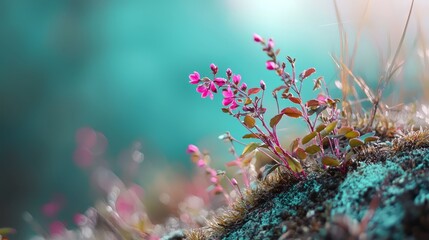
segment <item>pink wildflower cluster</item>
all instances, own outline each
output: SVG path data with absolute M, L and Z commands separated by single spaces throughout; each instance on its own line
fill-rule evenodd
M 218 171 L 209 166 L 209 155 L 201 152 L 197 146 L 190 144 L 187 149 L 187 153 L 191 155 L 191 158 L 198 167 L 204 169 L 209 178 L 212 185 L 209 188 L 209 192 L 216 194 L 222 194 L 228 203 L 228 204 L 232 204 L 233 197 L 231 197 L 226 190 L 221 184 L 221 177 L 225 177 L 235 192 L 238 193 L 243 199 L 243 195 L 239 186 L 238 181 L 234 178 L 230 178 L 226 175 L 224 171 Z M 246 179 L 247 176 L 243 171 L 243 175 Z M 243 180 L 246 182 L 246 187 L 248 187 L 247 180 Z
M 191 157 L 196 164 L 199 168 L 205 169 L 206 173 L 210 176 L 210 181 L 213 185 L 214 186 L 213 191 L 215 194 L 221 193 L 224 191 L 222 186 L 220 184 L 219 177 L 217 171 L 210 167 L 208 163 L 208 160 L 205 154 L 202 153 L 197 146 L 190 144 L 187 149 L 187 153 L 191 155 Z
M 189 75 L 189 83 L 192 84 L 197 85 L 196 90 L 199 94 L 200 92 L 202 98 L 206 98 L 208 95 L 212 100 L 216 92 L 222 91 L 223 99 L 222 104 L 226 107 L 231 111 L 237 109 L 247 96 L 246 91 L 248 87 L 246 83 L 242 82 L 241 84 L 241 75 L 235 74 L 228 68 L 226 71 L 226 77 L 217 77 L 218 67 L 214 64 L 209 65 L 213 75 L 213 78 L 205 77 L 201 78 L 200 74 L 195 71 Z

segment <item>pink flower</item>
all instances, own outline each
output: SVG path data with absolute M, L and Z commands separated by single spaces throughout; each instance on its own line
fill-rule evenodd
M 223 91 L 223 94 L 224 98 L 222 102 L 223 105 L 226 106 L 230 105 L 234 100 L 234 94 L 229 86 L 228 87 L 227 89 Z
M 229 106 L 229 109 L 234 110 L 239 106 L 236 101 L 235 98 L 235 96 L 230 87 L 228 85 L 228 88 L 223 90 L 223 94 L 224 98 L 222 102 L 223 105 L 225 106 Z
M 234 84 L 238 85 L 241 80 L 241 75 L 235 75 L 234 74 L 233 79 Z
M 255 33 L 253 36 L 254 41 L 257 42 L 263 42 L 263 38 L 259 35 Z
M 274 41 L 270 38 L 268 41 L 268 48 L 272 49 L 273 47 L 274 49 Z
M 266 64 L 266 68 L 269 70 L 274 70 L 278 68 L 278 67 L 276 63 L 271 61 L 267 61 Z
M 217 74 L 218 70 L 218 67 L 214 64 L 213 63 L 210 65 L 211 71 L 212 69 L 213 74 Z
M 225 83 L 226 85 L 227 80 L 223 78 L 215 78 L 213 81 L 216 85 L 220 87 L 224 85 Z
M 210 181 L 215 184 L 218 182 L 218 178 L 216 177 L 212 177 L 211 176 Z
M 207 165 L 205 161 L 203 159 L 199 159 L 197 163 L 197 166 L 201 168 L 205 167 Z
M 63 234 L 65 230 L 65 227 L 63 223 L 59 221 L 54 221 L 49 225 L 49 229 L 51 237 L 59 236 Z
M 190 144 L 189 146 L 188 144 L 187 152 L 188 154 L 199 153 L 199 148 L 196 146 L 192 144 Z
M 265 90 L 266 89 L 266 85 L 264 81 L 262 80 L 260 80 L 260 86 L 262 90 Z
M 189 83 L 194 84 L 198 84 L 200 81 L 200 74 L 198 72 L 194 71 L 194 73 L 189 75 L 189 79 L 190 79 Z
M 208 86 L 205 84 L 199 85 L 196 89 L 197 92 L 201 93 L 201 97 L 204 98 L 206 98 L 208 96 L 211 98 L 209 99 L 213 99 L 213 92 L 216 93 L 217 91 L 215 84 L 212 82 L 210 82 Z

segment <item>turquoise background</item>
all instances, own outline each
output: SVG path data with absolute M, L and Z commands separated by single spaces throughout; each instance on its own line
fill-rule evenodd
M 28 227 L 22 220 L 22 212 L 27 211 L 40 218 L 40 207 L 59 192 L 70 200 L 61 216 L 69 220 L 73 213 L 85 210 L 94 200 L 89 183 L 88 173 L 75 166 L 72 159 L 75 144 L 75 132 L 82 127 L 88 126 L 106 135 L 109 144 L 105 157 L 114 167 L 121 152 L 137 140 L 142 141 L 145 158 L 141 171 L 140 185 L 151 184 L 152 169 L 166 167 L 175 168 L 180 172 L 191 173 L 192 166 L 185 152 L 188 143 L 197 144 L 219 156 L 225 156 L 228 148 L 216 138 L 225 131 L 231 131 L 237 138 L 245 132 L 237 122 L 220 111 L 221 96 L 215 96 L 215 100 L 201 99 L 194 86 L 188 84 L 188 75 L 194 71 L 208 76 L 210 63 L 215 62 L 222 73 L 229 67 L 236 73 L 240 73 L 249 86 L 259 86 L 259 79 L 264 79 L 270 89 L 280 84 L 274 73 L 265 70 L 266 56 L 252 40 L 253 32 L 267 38 L 271 36 L 282 50 L 281 54 L 296 57 L 299 71 L 314 66 L 333 90 L 337 71 L 328 53 L 338 52 L 339 45 L 337 25 L 332 1 L 297 0 L 293 1 L 166 1 L 137 1 L 65 0 L 21 1 L 0 1 L 0 154 L 2 166 L 0 189 L 0 226 L 12 226 L 20 230 Z M 376 77 L 377 61 L 356 69 L 370 79 Z M 376 47 L 369 45 L 361 52 L 370 54 Z M 354 24 L 358 14 L 345 20 Z M 310 97 L 310 82 L 304 97 Z M 346 13 L 356 9 L 345 6 Z

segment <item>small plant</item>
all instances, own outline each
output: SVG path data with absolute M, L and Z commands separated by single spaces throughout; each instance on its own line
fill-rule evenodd
M 222 111 L 236 118 L 250 133 L 243 136 L 244 139 L 257 139 L 261 142 L 251 142 L 245 146 L 240 158 L 244 158 L 258 151 L 264 154 L 277 163 L 273 167 L 267 168 L 269 172 L 280 166 L 284 167 L 293 175 L 298 178 L 305 178 L 307 174 L 303 167 L 304 160 L 311 156 L 322 168 L 333 167 L 338 168 L 344 172 L 353 156 L 355 149 L 367 143 L 378 139 L 372 131 L 362 135 L 361 132 L 351 126 L 347 126 L 346 122 L 337 106 L 340 100 L 331 97 L 323 77 L 318 77 L 313 80 L 313 92 L 324 87 L 324 92 L 319 92 L 314 99 L 304 100 L 302 96 L 302 87 L 315 72 L 315 68 L 309 68 L 297 74 L 295 59 L 287 55 L 285 62 L 277 59 L 281 49 L 276 49 L 273 39 L 266 41 L 256 33 L 253 40 L 261 45 L 268 58 L 265 64 L 267 70 L 275 72 L 280 79 L 282 84 L 274 89 L 271 93 L 276 102 L 276 115 L 270 118 L 266 116 L 267 109 L 265 108 L 264 101 L 267 89 L 266 83 L 261 79 L 258 87 L 249 88 L 247 83 L 243 82 L 240 75 L 233 73 L 231 69 L 227 69 L 225 78 L 218 75 L 218 67 L 214 64 L 210 65 L 212 77 L 202 77 L 196 71 L 189 75 L 190 84 L 197 85 L 196 91 L 204 98 L 208 96 L 212 99 L 216 93 L 222 93 Z M 291 118 L 300 119 L 306 123 L 309 132 L 304 137 L 295 139 L 288 149 L 281 144 L 277 126 L 283 118 Z M 280 108 L 280 99 L 288 104 L 285 108 Z M 290 67 L 290 73 L 285 69 Z

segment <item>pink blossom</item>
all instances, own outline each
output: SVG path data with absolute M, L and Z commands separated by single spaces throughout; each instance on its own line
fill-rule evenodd
M 218 70 L 218 67 L 214 64 L 213 63 L 210 65 L 211 71 L 212 69 L 213 74 L 217 74 Z
M 216 177 L 212 177 L 211 176 L 210 181 L 215 184 L 218 182 L 218 178 Z
M 223 78 L 215 78 L 213 81 L 216 85 L 220 87 L 224 85 L 225 83 L 226 85 L 227 80 Z
M 201 96 L 202 98 L 206 98 L 208 96 L 211 98 L 209 99 L 213 99 L 213 92 L 215 92 L 216 94 L 217 90 L 216 87 L 213 82 L 210 82 L 208 86 L 206 85 L 208 84 L 203 84 L 199 85 L 196 89 L 197 92 L 201 93 Z
M 189 75 L 189 79 L 190 79 L 189 83 L 194 84 L 198 84 L 200 81 L 200 74 L 198 72 L 194 71 L 194 73 Z
M 233 79 L 234 84 L 238 85 L 241 80 L 241 75 L 235 75 L 234 74 Z
M 197 166 L 201 168 L 205 167 L 207 165 L 205 161 L 203 159 L 199 159 L 197 163 Z
M 76 213 L 73 218 L 73 222 L 77 225 L 79 226 L 84 224 L 87 220 L 87 217 L 84 215 L 80 213 Z
M 239 88 L 243 91 L 245 91 L 247 88 L 247 84 L 246 83 L 242 83 L 241 87 Z
M 50 235 L 53 237 L 55 236 L 59 236 L 63 234 L 65 230 L 65 227 L 63 223 L 59 221 L 53 221 L 49 226 Z
M 267 61 L 266 64 L 266 68 L 269 70 L 274 70 L 278 68 L 278 67 L 276 63 L 271 61 Z
M 238 185 L 238 183 L 236 179 L 234 178 L 232 178 L 231 181 L 232 184 L 236 186 Z
M 259 35 L 255 33 L 253 36 L 254 41 L 257 42 L 263 42 L 263 38 Z
M 229 106 L 229 109 L 233 110 L 237 108 L 238 106 L 238 105 L 235 99 L 235 96 L 230 87 L 229 88 L 229 85 L 227 89 L 224 89 L 223 94 L 224 98 L 222 102 L 223 105 L 225 106 Z
M 265 90 L 266 89 L 266 85 L 264 81 L 262 80 L 260 80 L 260 86 L 262 90 Z
M 272 49 L 273 47 L 274 49 L 274 41 L 270 38 L 268 41 L 268 48 Z
M 234 110 L 239 106 L 235 100 L 234 100 L 229 108 L 232 110 Z
M 223 94 L 224 98 L 222 102 L 223 105 L 226 106 L 230 105 L 234 100 L 234 94 L 229 86 L 228 87 L 227 89 L 224 89 Z
M 200 152 L 198 147 L 192 144 L 190 144 L 189 146 L 188 144 L 187 153 L 189 154 L 198 153 Z

